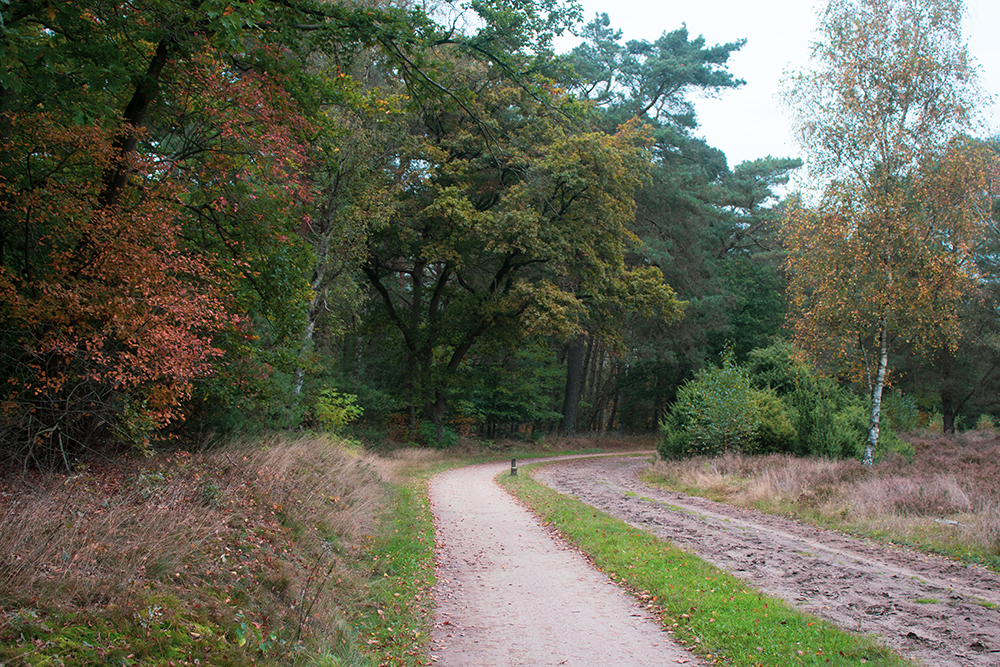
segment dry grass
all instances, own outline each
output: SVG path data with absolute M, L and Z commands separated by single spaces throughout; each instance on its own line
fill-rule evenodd
M 730 454 L 715 459 L 698 458 L 681 461 L 659 461 L 650 474 L 688 492 L 700 493 L 731 504 L 796 515 L 825 524 L 919 545 L 929 549 L 995 565 L 1000 564 L 1000 476 L 1000 439 L 992 429 L 945 437 L 927 436 L 910 438 L 917 454 L 912 462 L 893 456 L 868 469 L 856 461 L 835 461 L 779 455 L 748 457 Z
M 234 446 L 206 454 L 166 453 L 152 459 L 88 464 L 67 475 L 14 476 L 0 480 L 0 664 L 39 664 L 25 657 L 47 638 L 43 633 L 83 625 L 94 629 L 81 643 L 99 646 L 99 657 L 132 655 L 132 664 L 169 657 L 181 638 L 187 638 L 187 660 L 210 664 L 283 663 L 302 650 L 305 641 L 335 644 L 348 641 L 346 624 L 330 589 L 339 581 L 339 595 L 351 590 L 352 567 L 385 500 L 386 483 L 393 478 L 394 462 L 362 454 L 323 439 L 286 440 L 251 449 Z M 43 636 L 25 636 L 25 619 L 40 619 Z M 152 629 L 168 635 L 163 646 L 155 645 Z M 89 664 L 82 647 L 73 664 Z
M 91 462 L 68 474 L 0 476 L 0 665 L 213 665 L 425 665 L 429 609 L 426 596 L 433 577 L 433 528 L 426 499 L 426 480 L 434 470 L 485 458 L 559 452 L 576 447 L 643 448 L 632 439 L 558 439 L 535 448 L 522 442 L 495 442 L 485 449 L 470 441 L 445 452 L 425 449 L 396 450 L 380 457 L 321 438 L 248 443 L 201 454 L 163 453 L 150 459 Z

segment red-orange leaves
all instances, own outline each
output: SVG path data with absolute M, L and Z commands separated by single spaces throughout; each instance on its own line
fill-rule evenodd
M 214 334 L 232 326 L 226 287 L 212 274 L 211 258 L 186 252 L 178 244 L 178 217 L 184 193 L 175 186 L 163 184 L 135 190 L 116 207 L 97 207 L 103 167 L 112 161 L 112 133 L 99 127 L 66 127 L 38 115 L 28 121 L 12 118 L 12 139 L 2 146 L 5 173 L 18 173 L 9 162 L 24 164 L 22 182 L 0 182 L 0 191 L 10 223 L 5 228 L 23 230 L 22 238 L 7 238 L 6 252 L 21 255 L 0 269 L 4 347 L 0 362 L 9 380 L 2 399 L 19 410 L 4 410 L 3 435 L 9 441 L 21 441 L 35 457 L 65 456 L 110 433 L 142 445 L 151 432 L 181 417 L 180 406 L 190 393 L 192 380 L 211 373 L 212 363 L 221 353 L 210 343 Z M 140 177 L 149 177 L 149 168 L 136 163 Z

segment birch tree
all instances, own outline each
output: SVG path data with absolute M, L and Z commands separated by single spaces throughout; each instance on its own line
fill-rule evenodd
M 974 247 L 989 216 L 992 178 L 990 154 L 965 136 L 973 127 L 976 96 L 975 73 L 961 34 L 962 0 L 832 0 L 820 14 L 818 40 L 813 46 L 812 68 L 791 77 L 788 99 L 794 110 L 811 175 L 825 182 L 821 204 L 814 208 L 791 207 L 784 226 L 792 302 L 791 325 L 800 344 L 829 368 L 868 384 L 871 394 L 870 418 L 863 463 L 871 464 L 878 443 L 882 393 L 888 376 L 892 351 L 902 344 L 922 350 L 957 345 L 959 304 L 977 287 Z

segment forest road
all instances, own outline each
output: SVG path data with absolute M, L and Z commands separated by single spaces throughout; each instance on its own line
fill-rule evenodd
M 930 667 L 1000 667 L 1000 574 L 983 568 L 852 537 L 783 518 L 647 486 L 637 478 L 650 460 L 622 457 L 581 459 L 542 466 L 532 476 L 559 492 L 573 496 L 632 525 L 647 530 L 745 580 L 757 588 L 850 631 L 874 635 L 887 646 Z
M 507 466 L 495 463 L 471 466 L 442 473 L 431 479 L 430 496 L 435 522 L 437 558 L 435 595 L 438 607 L 430 652 L 437 665 L 448 667 L 568 666 L 573 667 L 703 665 L 702 661 L 676 644 L 633 599 L 588 564 L 578 551 L 562 542 L 493 481 L 495 477 Z

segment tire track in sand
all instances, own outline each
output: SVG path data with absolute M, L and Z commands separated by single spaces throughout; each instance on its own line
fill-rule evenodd
M 888 646 L 931 667 L 1000 667 L 1000 575 L 987 569 L 859 539 L 781 517 L 737 508 L 644 485 L 637 476 L 649 463 L 641 459 L 603 458 L 564 462 L 538 470 L 533 476 L 557 491 L 572 495 L 604 512 L 657 535 L 750 582 L 754 586 L 851 631 L 875 635 Z

